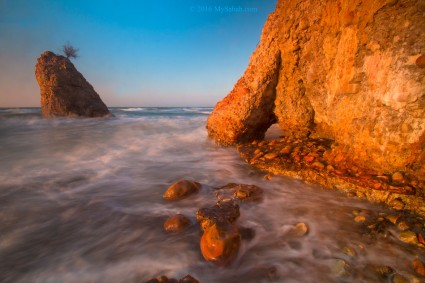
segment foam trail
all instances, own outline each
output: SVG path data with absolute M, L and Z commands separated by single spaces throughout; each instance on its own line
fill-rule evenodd
M 268 181 L 242 161 L 234 148 L 220 148 L 207 138 L 205 124 L 210 108 L 112 108 L 117 119 L 41 119 L 40 110 L 4 109 L 0 111 L 0 211 L 0 277 L 3 282 L 142 282 L 151 276 L 164 275 L 180 278 L 189 273 L 202 282 L 340 282 L 331 271 L 333 258 L 343 257 L 340 251 L 343 246 L 351 245 L 361 254 L 352 265 L 360 269 L 368 263 L 387 264 L 405 275 L 414 254 L 412 250 L 393 242 L 378 240 L 365 240 L 359 227 L 353 224 L 352 210 L 363 209 L 379 212 L 382 208 L 363 202 L 343 197 L 337 193 L 316 188 L 299 181 L 278 177 Z M 218 268 L 203 260 L 199 250 L 200 231 L 195 218 L 196 209 L 215 204 L 214 188 L 231 182 L 255 184 L 265 189 L 265 199 L 259 204 L 242 204 L 238 225 L 255 229 L 255 238 L 251 241 L 244 241 L 236 262 L 228 268 Z M 198 195 L 176 202 L 165 202 L 161 196 L 170 184 L 182 178 L 194 179 L 204 184 Z M 192 226 L 180 234 L 166 234 L 161 227 L 166 217 L 181 212 L 190 218 Z M 288 231 L 298 222 L 305 222 L 309 228 L 309 235 L 300 239 L 289 238 Z M 356 282 L 355 278 L 347 278 L 344 282 Z M 365 277 L 362 282 L 374 282 Z

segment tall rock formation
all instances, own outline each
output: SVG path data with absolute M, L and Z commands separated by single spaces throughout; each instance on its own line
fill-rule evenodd
M 35 71 L 35 75 L 40 88 L 41 98 L 41 108 L 44 117 L 76 116 L 89 117 L 103 117 L 112 115 L 92 86 L 74 66 L 69 59 L 63 56 L 56 55 L 50 51 L 46 51 L 38 58 Z
M 263 29 L 260 43 L 255 51 L 245 72 L 229 95 L 217 104 L 207 123 L 208 133 L 220 143 L 225 144 L 243 143 L 262 138 L 268 127 L 276 121 L 286 134 L 298 137 L 314 136 L 332 138 L 335 142 L 334 154 L 342 154 L 355 164 L 388 172 L 399 170 L 414 172 L 420 179 L 425 179 L 425 40 L 424 34 L 425 20 L 425 0 L 419 0 L 339 0 L 331 1 L 309 0 L 279 0 L 276 9 L 269 17 Z

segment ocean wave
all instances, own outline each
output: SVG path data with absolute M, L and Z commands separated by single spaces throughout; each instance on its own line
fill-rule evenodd
M 183 108 L 182 110 L 186 112 L 201 114 L 204 114 L 208 115 L 212 113 L 213 108 L 201 107 L 195 107 L 191 108 Z
M 138 107 L 136 108 L 121 108 L 118 110 L 127 111 L 132 111 L 130 112 L 135 111 L 140 111 L 147 110 L 146 108 Z

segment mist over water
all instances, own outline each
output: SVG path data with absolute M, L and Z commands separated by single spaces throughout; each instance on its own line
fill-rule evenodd
M 115 118 L 105 119 L 42 119 L 39 108 L 27 109 L 0 109 L 0 282 L 141 282 L 158 275 L 180 278 L 189 273 L 202 282 L 342 282 L 332 271 L 335 258 L 348 259 L 340 250 L 347 245 L 356 249 L 359 255 L 352 263 L 353 267 L 360 269 L 367 264 L 389 265 L 406 278 L 411 270 L 410 264 L 415 255 L 415 251 L 397 242 L 393 235 L 388 239 L 371 239 L 363 236 L 361 229 L 353 220 L 353 210 L 364 209 L 380 212 L 383 208 L 294 180 L 282 177 L 265 180 L 261 172 L 256 172 L 241 160 L 235 148 L 220 148 L 207 138 L 205 123 L 211 108 L 111 108 Z M 237 220 L 238 225 L 254 229 L 255 235 L 251 241 L 243 241 L 237 260 L 228 268 L 217 267 L 203 260 L 199 247 L 201 233 L 194 215 L 199 208 L 213 205 L 216 201 L 213 189 L 231 182 L 257 185 L 265 189 L 263 202 L 241 204 L 241 217 Z M 203 185 L 200 193 L 183 200 L 172 202 L 163 200 L 162 195 L 173 182 L 184 178 L 196 180 Z M 177 213 L 185 214 L 193 222 L 189 228 L 178 234 L 166 234 L 161 225 L 170 216 Z M 307 236 L 298 239 L 287 235 L 292 226 L 300 222 L 306 223 L 310 229 Z M 347 277 L 343 282 L 359 282 Z M 361 282 L 376 282 L 366 278 Z

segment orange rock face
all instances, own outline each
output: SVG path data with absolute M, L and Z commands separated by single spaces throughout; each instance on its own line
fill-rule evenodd
M 46 51 L 38 58 L 35 72 L 36 78 L 40 88 L 41 100 L 41 108 L 44 117 L 67 117 L 65 116 L 97 117 L 112 116 L 108 109 L 94 89 L 76 69 L 69 59 L 63 56 L 56 55 L 50 51 Z
M 336 141 L 335 156 L 341 154 L 353 164 L 363 167 L 372 167 L 383 172 L 403 171 L 407 169 L 425 180 L 425 75 L 424 62 L 425 39 L 423 33 L 425 7 L 421 1 L 410 0 L 332 1 L 306 0 L 279 0 L 275 11 L 269 17 L 263 29 L 260 43 L 255 51 L 245 72 L 228 96 L 218 103 L 207 121 L 208 134 L 222 144 L 242 143 L 262 138 L 268 127 L 276 121 L 285 133 L 297 137 L 309 136 L 330 138 Z
M 232 262 L 236 256 L 238 252 L 240 246 L 241 238 L 239 231 L 235 225 L 228 224 L 230 225 L 214 225 L 205 230 L 203 235 L 201 239 L 200 246 L 202 254 L 206 260 L 211 261 L 219 265 L 226 265 Z
M 234 260 L 237 255 L 240 246 L 241 238 L 241 233 L 234 223 L 240 214 L 238 205 L 232 201 L 227 201 L 225 202 L 219 202 L 214 206 L 198 210 L 196 216 L 201 228 L 204 232 L 200 242 L 200 246 L 202 254 L 206 260 L 210 261 L 218 265 L 228 265 Z

